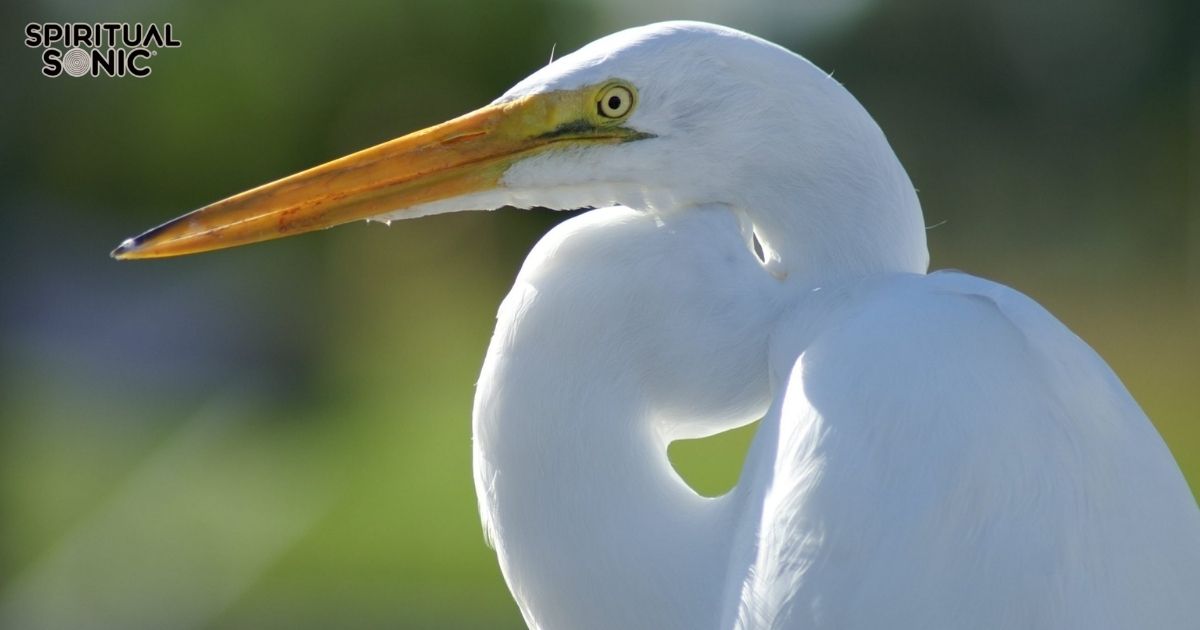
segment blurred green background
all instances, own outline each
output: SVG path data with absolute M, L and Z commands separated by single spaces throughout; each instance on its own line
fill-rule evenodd
M 952 0 L 734 3 L 637 0 L 347 0 L 338 3 L 48 0 L 1 5 L 0 232 L 4 282 L 0 314 L 0 627 L 516 628 L 522 625 L 480 531 L 470 472 L 470 411 L 473 387 L 499 303 L 529 247 L 565 213 L 506 210 L 434 217 L 387 227 L 362 225 L 198 257 L 119 265 L 106 254 L 122 238 L 206 202 L 477 107 L 546 62 L 552 47 L 563 53 L 618 28 L 674 17 L 712 20 L 755 32 L 806 55 L 853 91 L 883 126 L 922 195 L 935 268 L 955 267 L 1012 285 L 1045 304 L 1110 362 L 1162 432 L 1195 489 L 1200 487 L 1200 17 L 1196 2 L 1055 1 L 1035 4 Z M 27 21 L 171 21 L 183 47 L 158 54 L 146 79 L 43 78 L 38 54 L 21 43 Z M 682 471 L 704 493 L 730 487 L 749 429 L 671 451 Z

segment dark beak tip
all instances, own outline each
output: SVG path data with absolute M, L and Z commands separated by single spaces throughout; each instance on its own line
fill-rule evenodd
M 110 252 L 110 257 L 117 260 L 123 260 L 136 249 L 138 244 L 136 240 L 137 239 L 129 238 L 121 242 L 115 249 Z

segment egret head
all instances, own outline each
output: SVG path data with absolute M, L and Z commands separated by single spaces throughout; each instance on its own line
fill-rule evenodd
M 520 203 L 527 194 L 535 205 L 561 207 L 615 203 L 639 209 L 664 210 L 698 204 L 721 203 L 740 208 L 757 203 L 756 194 L 787 195 L 806 180 L 829 175 L 831 169 L 874 168 L 852 163 L 871 153 L 863 149 L 889 150 L 871 118 L 845 89 L 806 60 L 776 45 L 733 29 L 695 22 L 668 22 L 622 31 L 595 41 L 534 73 L 508 91 L 497 104 L 547 94 L 588 94 L 601 116 L 607 113 L 606 95 L 616 103 L 629 100 L 615 123 L 637 132 L 637 141 L 617 145 L 565 146 L 558 151 L 536 155 L 513 166 L 504 179 Z M 545 190 L 568 197 L 559 203 L 545 203 Z
M 840 238 L 893 240 L 898 232 L 911 232 L 910 243 L 887 265 L 923 272 L 924 241 L 919 210 L 912 187 L 878 127 L 846 90 L 810 63 L 780 47 L 732 29 L 693 22 L 667 22 L 623 31 L 596 41 L 532 74 L 490 105 L 463 116 L 214 203 L 122 243 L 113 255 L 119 258 L 146 258 L 199 252 L 304 232 L 362 219 L 395 220 L 445 212 L 513 206 L 564 209 L 617 204 L 659 213 L 698 204 L 723 204 L 742 214 L 777 249 L 797 245 L 801 251 L 829 250 L 804 264 L 822 264 L 841 247 Z M 857 248 L 878 248 L 884 243 L 864 243 Z M 860 230 L 875 221 L 879 229 Z

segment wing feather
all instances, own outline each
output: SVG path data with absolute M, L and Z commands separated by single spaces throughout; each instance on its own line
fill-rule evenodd
M 751 493 L 742 553 L 736 627 L 747 628 L 1195 628 L 1200 618 L 1200 510 L 1163 440 L 1108 366 L 1081 340 L 1029 298 L 1003 286 L 959 273 L 896 277 L 844 298 L 813 334 L 811 322 L 791 323 L 801 342 L 779 333 L 778 345 L 804 348 L 795 361 L 782 364 L 779 392 L 745 469 Z

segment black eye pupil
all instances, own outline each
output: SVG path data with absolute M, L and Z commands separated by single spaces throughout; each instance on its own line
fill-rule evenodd
M 609 98 L 607 103 L 610 110 L 617 110 L 621 105 L 621 97 L 614 95 Z

